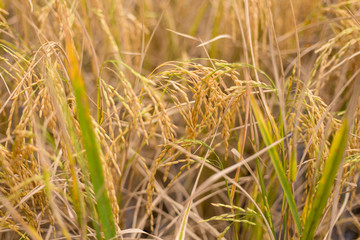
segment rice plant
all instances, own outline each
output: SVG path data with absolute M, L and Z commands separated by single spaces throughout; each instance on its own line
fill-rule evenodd
M 161 0 L 128 1 L 116 0 L 50 0 L 0 0 L 0 239 L 274 239 L 360 239 L 359 162 L 360 158 L 360 80 L 358 67 L 360 39 L 360 1 L 284 0 L 185 0 L 181 1 Z

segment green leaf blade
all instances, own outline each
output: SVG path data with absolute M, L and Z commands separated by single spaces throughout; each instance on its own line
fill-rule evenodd
M 345 118 L 342 126 L 337 132 L 331 145 L 329 157 L 326 162 L 324 168 L 323 173 L 319 181 L 318 185 L 318 189 L 316 193 L 314 198 L 314 202 L 306 219 L 303 234 L 301 237 L 301 240 L 308 240 L 313 239 L 315 232 L 320 221 L 321 220 L 323 211 L 326 206 L 334 182 L 344 154 L 347 143 L 348 133 L 349 128 L 347 119 Z
M 270 158 L 275 170 L 277 176 L 281 185 L 286 199 L 293 217 L 296 227 L 298 234 L 301 235 L 301 230 L 302 230 L 300 218 L 292 192 L 291 186 L 288 181 L 286 176 L 279 156 L 275 148 L 271 148 L 269 151 Z M 271 135 L 262 113 L 255 100 L 253 96 L 250 96 L 250 99 L 253 110 L 253 112 L 258 123 L 259 128 L 264 141 L 267 146 L 271 145 L 273 142 Z

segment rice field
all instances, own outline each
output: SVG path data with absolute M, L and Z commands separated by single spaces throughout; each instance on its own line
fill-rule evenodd
M 68 239 L 158 239 L 168 240 L 255 239 L 288 240 L 336 239 L 343 240 L 360 239 L 360 67 L 360 0 L 154 0 L 130 1 L 114 0 L 0 0 L 0 239 Z

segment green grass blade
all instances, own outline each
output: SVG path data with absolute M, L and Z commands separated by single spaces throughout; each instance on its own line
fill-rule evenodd
M 325 164 L 324 168 L 323 173 L 318 184 L 318 189 L 315 194 L 314 201 L 307 218 L 306 219 L 303 234 L 301 237 L 302 240 L 308 240 L 313 239 L 315 232 L 320 221 L 321 220 L 323 211 L 326 206 L 328 198 L 329 198 L 334 181 L 344 154 L 347 142 L 348 134 L 348 128 L 349 128 L 347 119 L 345 118 L 342 126 L 337 132 L 332 143 L 329 156 Z
M 260 186 L 261 188 L 261 195 L 264 203 L 265 211 L 265 215 L 268 221 L 273 234 L 275 237 L 275 232 L 272 218 L 271 213 L 271 209 L 269 204 L 267 195 L 264 181 L 261 169 L 260 168 L 259 160 L 257 158 L 256 161 L 256 165 L 258 173 Z
M 78 63 L 71 42 L 67 39 L 66 48 L 69 60 L 70 77 L 75 96 L 78 118 L 84 146 L 88 163 L 88 167 L 97 203 L 96 206 L 101 226 L 104 233 L 105 239 L 110 239 L 115 237 L 116 233 L 114 220 L 110 201 L 106 187 L 100 154 L 100 147 L 96 137 L 94 127 L 92 123 L 85 85 L 81 75 Z
M 297 231 L 301 236 L 301 223 L 299 215 L 297 210 L 295 201 L 293 196 L 291 187 L 288 181 L 286 176 L 279 156 L 275 148 L 271 148 L 269 151 L 270 158 L 275 170 L 277 176 L 281 185 L 286 199 L 293 217 L 296 227 Z M 264 141 L 267 146 L 271 145 L 273 142 L 271 135 L 262 113 L 255 100 L 251 94 L 250 98 L 253 112 L 258 123 L 259 128 Z
M 177 240 L 184 240 L 185 238 L 187 222 L 188 222 L 188 216 L 190 212 L 191 204 L 192 206 L 192 201 L 191 201 L 187 204 L 186 209 L 186 210 L 183 217 L 180 228 L 177 234 L 176 239 Z

